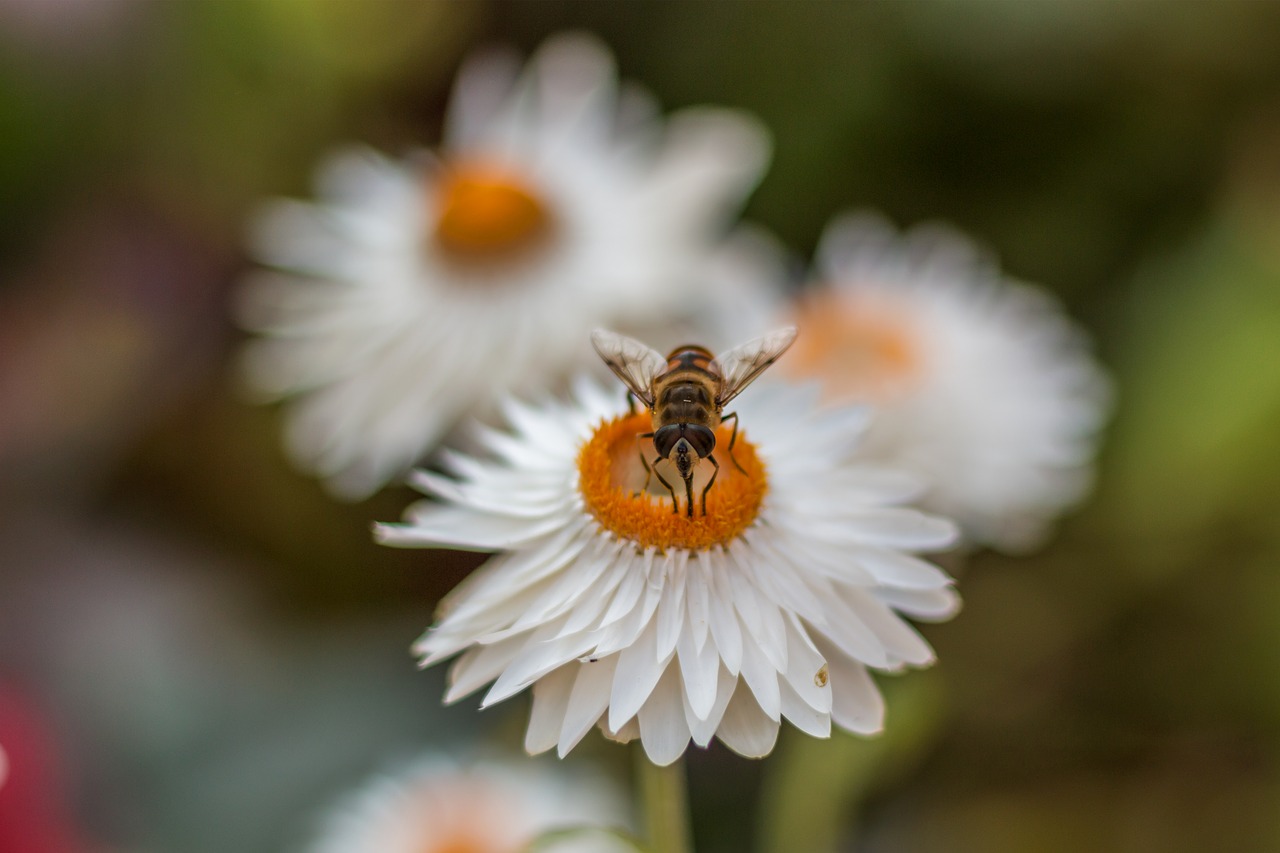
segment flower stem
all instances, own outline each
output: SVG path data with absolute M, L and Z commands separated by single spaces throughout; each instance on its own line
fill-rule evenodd
M 644 754 L 637 749 L 637 781 L 650 849 L 656 853 L 693 853 L 687 793 L 686 771 L 683 757 L 667 767 L 659 767 L 650 762 Z

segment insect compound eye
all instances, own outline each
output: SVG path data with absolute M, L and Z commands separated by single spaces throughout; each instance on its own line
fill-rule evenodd
M 715 434 L 710 428 L 700 425 L 686 425 L 684 436 L 700 458 L 704 458 L 710 454 L 715 447 L 716 441 Z
M 654 434 L 653 439 L 656 450 L 661 457 L 666 458 L 671 454 L 672 450 L 681 437 L 681 430 L 678 424 L 669 424 L 658 429 Z

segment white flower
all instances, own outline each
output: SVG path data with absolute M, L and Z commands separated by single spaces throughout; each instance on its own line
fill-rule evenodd
M 1044 291 L 1002 277 L 998 268 L 958 234 L 940 227 L 919 228 L 902 236 L 880 218 L 864 214 L 835 221 L 824 234 L 818 250 L 817 283 L 805 294 L 793 319 L 803 331 L 781 369 L 795 376 L 823 378 L 830 399 L 873 402 L 878 408 L 864 450 L 869 458 L 917 473 L 932 484 L 921 505 L 959 520 L 970 540 L 1016 551 L 1037 544 L 1056 515 L 1082 497 L 1090 482 L 1097 432 L 1107 410 L 1108 383 L 1091 356 L 1086 336 L 1067 319 L 1058 303 Z
M 758 123 L 737 112 L 708 108 L 685 109 L 663 122 L 645 93 L 619 84 L 608 51 L 593 38 L 573 34 L 548 40 L 521 74 L 507 55 L 485 54 L 467 63 L 457 77 L 438 157 L 422 155 L 395 161 L 366 150 L 338 153 L 319 170 L 317 203 L 281 201 L 266 208 L 253 231 L 253 253 L 276 272 L 259 272 L 242 290 L 239 311 L 242 324 L 263 334 L 246 349 L 247 375 L 266 398 L 292 397 L 285 443 L 299 465 L 324 477 L 339 496 L 362 497 L 403 472 L 465 415 L 484 414 L 509 390 L 555 382 L 575 365 L 595 361 L 586 343 L 590 328 L 627 319 L 638 322 L 698 311 L 698 276 L 767 162 L 768 137 Z
M 452 668 L 446 701 L 454 701 L 494 681 L 483 702 L 486 706 L 533 687 L 533 707 L 525 745 L 532 754 L 556 747 L 563 757 L 595 724 L 615 740 L 639 737 L 652 762 L 670 764 L 693 742 L 704 747 L 714 735 L 743 756 L 764 756 L 773 748 L 782 716 L 813 736 L 828 736 L 832 721 L 853 732 L 874 733 L 882 727 L 883 703 L 866 667 L 887 670 L 930 664 L 933 651 L 898 613 L 933 619 L 950 617 L 958 603 L 945 573 L 908 553 L 948 546 L 956 533 L 950 522 L 898 506 L 917 490 L 914 478 L 852 461 L 866 419 L 864 409 L 815 410 L 817 388 L 754 388 L 734 402 L 742 428 L 728 463 L 729 427 L 718 432 L 719 475 L 706 500 L 706 515 L 673 513 L 667 491 L 654 482 L 644 495 L 639 434 L 650 429 L 649 413 L 621 414 L 621 390 L 581 382 L 573 404 L 507 405 L 516 434 L 489 431 L 483 438 L 494 460 L 451 455 L 446 461 L 458 479 L 418 471 L 415 484 L 444 503 L 422 502 L 410 508 L 405 524 L 376 527 L 383 544 L 501 551 L 443 602 L 438 621 L 415 646 L 425 666 L 462 652 Z M 697 471 L 696 495 L 711 472 L 705 463 Z
M 547 832 L 581 827 L 620 828 L 626 824 L 625 811 L 611 786 L 601 779 L 566 774 L 531 764 L 479 763 L 466 767 L 444 757 L 426 756 L 396 773 L 376 778 L 335 807 L 325 818 L 308 853 L 523 853 L 534 839 Z M 599 853 L 632 848 L 602 832 L 583 833 L 542 849 L 559 853 Z
M 761 228 L 744 224 L 736 229 L 717 250 L 706 257 L 697 274 L 698 285 L 682 297 L 690 309 L 679 315 L 645 319 L 629 318 L 613 325 L 617 331 L 642 341 L 663 354 L 690 341 L 697 341 L 714 352 L 720 352 L 740 343 L 746 333 L 762 333 L 781 324 L 779 319 L 789 307 L 790 259 L 776 237 Z M 597 358 L 593 364 L 600 378 L 615 381 L 613 376 Z

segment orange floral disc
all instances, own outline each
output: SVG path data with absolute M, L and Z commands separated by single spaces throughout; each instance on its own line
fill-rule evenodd
M 579 487 L 588 511 L 607 529 L 642 548 L 703 550 L 731 542 L 755 522 L 768 488 L 765 465 L 740 429 L 731 454 L 745 474 L 734 465 L 727 448 L 733 429 L 722 425 L 716 432 L 717 443 L 713 454 L 719 463 L 719 473 L 706 498 L 706 515 L 701 514 L 701 493 L 715 469 L 709 460 L 702 460 L 696 469 L 694 483 L 694 517 L 686 516 L 684 484 L 670 461 L 657 462 L 657 470 L 675 487 L 680 512 L 673 512 L 671 495 L 654 475 L 643 493 L 645 474 L 640 456 L 642 452 L 649 463 L 657 455 L 651 439 L 638 437 L 653 428 L 648 412 L 605 420 L 583 446 L 578 457 Z
M 920 347 L 909 322 L 889 307 L 852 300 L 846 295 L 818 292 L 806 298 L 799 307 L 795 322 L 803 331 L 780 368 L 796 377 L 820 377 L 835 396 L 883 402 L 894 398 L 917 379 L 922 368 Z
M 551 212 L 529 184 L 509 170 L 485 164 L 475 163 L 456 166 L 444 173 L 437 189 L 434 237 L 438 245 L 455 258 L 469 261 L 507 258 L 539 243 L 552 226 Z

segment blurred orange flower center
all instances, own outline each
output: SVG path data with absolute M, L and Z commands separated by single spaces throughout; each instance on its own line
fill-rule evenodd
M 643 412 L 603 422 L 583 446 L 578 456 L 579 486 L 587 510 L 608 530 L 642 548 L 654 546 L 661 552 L 673 547 L 699 551 L 731 542 L 755 522 L 768 487 L 764 463 L 740 429 L 732 455 L 745 473 L 736 468 L 727 451 L 732 429 L 723 425 L 717 430 L 715 455 L 720 467 L 713 486 L 707 493 L 705 516 L 701 514 L 701 493 L 715 469 L 707 459 L 698 464 L 694 478 L 694 516 L 686 517 L 686 491 L 673 463 L 663 460 L 654 466 L 675 488 L 679 501 L 679 512 L 673 512 L 671 495 L 654 475 L 644 492 L 646 476 L 640 454 L 652 465 L 656 452 L 651 439 L 639 437 L 653 428 L 649 413 Z
M 438 844 L 434 843 L 423 849 L 422 853 L 505 853 L 498 850 L 491 845 L 475 838 L 456 836 Z
M 534 188 L 520 176 L 507 169 L 484 163 L 462 163 L 449 168 L 443 175 L 437 188 L 434 236 L 437 244 L 449 254 L 462 260 L 479 260 L 509 257 L 535 245 L 548 233 L 552 225 L 551 213 Z
M 888 307 L 856 303 L 844 294 L 825 292 L 806 297 L 797 311 L 796 324 L 803 330 L 781 367 L 793 376 L 822 379 L 829 393 L 837 397 L 882 401 L 898 394 L 918 377 L 922 367 L 920 348 L 910 322 Z

